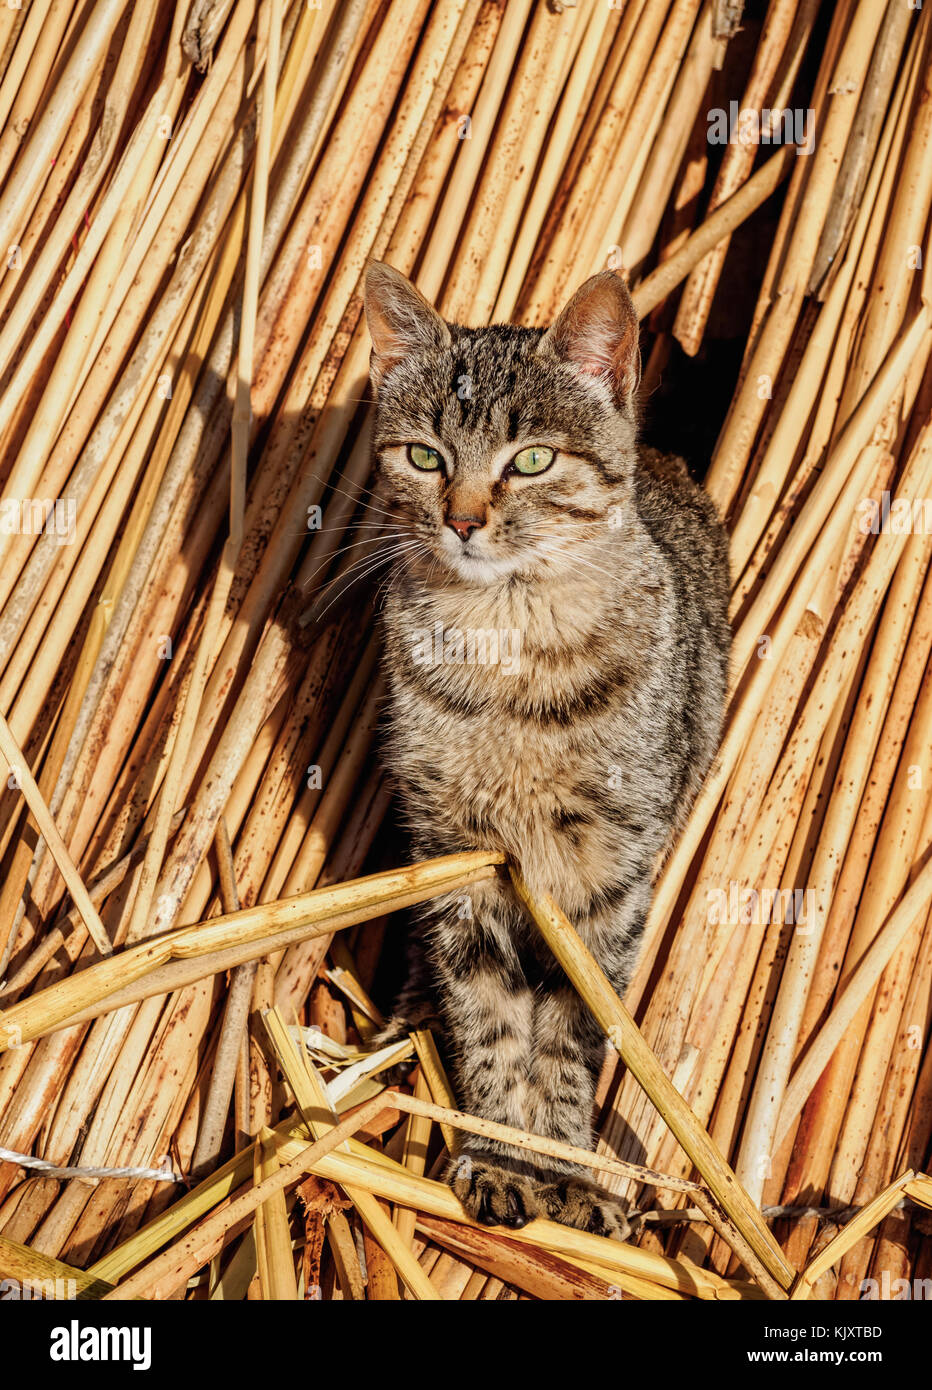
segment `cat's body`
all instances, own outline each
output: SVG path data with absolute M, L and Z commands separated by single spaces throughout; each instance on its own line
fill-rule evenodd
M 381 462 L 379 492 L 402 531 L 384 606 L 385 652 L 391 694 L 386 753 L 419 855 L 432 856 L 472 847 L 501 849 L 518 862 L 532 893 L 550 893 L 571 919 L 619 993 L 629 977 L 647 911 L 653 867 L 706 772 L 717 745 L 727 662 L 727 544 L 711 503 L 679 463 L 636 448 L 632 400 L 636 378 L 637 329 L 622 282 L 601 275 L 588 283 L 549 335 L 515 328 L 471 330 L 445 325 L 401 278 L 376 266 L 367 303 L 374 342 L 373 374 L 379 390 L 374 444 Z M 488 1118 L 588 1148 L 595 1082 L 605 1049 L 600 1031 L 549 955 L 504 878 L 424 909 L 411 985 L 399 1004 L 398 1029 L 416 1017 L 430 991 L 443 1020 L 463 1108 Z M 593 1230 L 620 1231 L 624 1223 L 573 1167 L 470 1138 L 451 1179 L 468 1210 L 481 1220 L 519 1225 L 538 1212 Z

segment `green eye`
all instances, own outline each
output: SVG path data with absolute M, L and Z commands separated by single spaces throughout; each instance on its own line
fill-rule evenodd
M 408 449 L 408 455 L 411 462 L 419 469 L 426 471 L 439 470 L 442 462 L 440 454 L 435 450 L 423 444 L 409 444 Z
M 518 453 L 512 461 L 512 466 L 517 472 L 525 475 L 538 474 L 546 470 L 551 464 L 555 455 L 554 450 L 545 446 L 533 446 Z

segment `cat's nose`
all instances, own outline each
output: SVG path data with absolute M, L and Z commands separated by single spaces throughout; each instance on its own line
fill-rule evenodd
M 485 524 L 483 519 L 472 517 L 448 517 L 446 523 L 457 535 L 462 542 L 468 541 L 473 532 Z

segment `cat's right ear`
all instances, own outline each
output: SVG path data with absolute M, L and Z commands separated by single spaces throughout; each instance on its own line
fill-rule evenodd
M 552 353 L 582 374 L 602 380 L 609 386 L 617 405 L 624 406 L 634 397 L 640 378 L 639 321 L 624 280 L 609 269 L 594 275 L 579 288 L 552 326 L 542 337 L 537 351 Z
M 364 296 L 365 312 L 372 342 L 370 369 L 373 385 L 377 387 L 387 372 L 407 355 L 446 348 L 451 340 L 449 329 L 444 320 L 405 276 L 384 262 L 371 261 L 367 267 Z

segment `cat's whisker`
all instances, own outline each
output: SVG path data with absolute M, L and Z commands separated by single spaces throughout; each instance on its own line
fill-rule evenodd
M 344 576 L 351 574 L 353 570 L 366 564 L 370 558 L 389 558 L 406 550 L 411 546 L 417 543 L 414 537 L 396 538 L 375 537 L 357 544 L 371 545 L 378 544 L 378 549 L 369 551 L 356 559 L 353 564 L 339 574 L 335 575 L 331 583 Z M 346 545 L 341 551 L 335 552 L 336 556 L 354 547 Z
M 325 584 L 318 586 L 323 589 L 352 573 L 357 568 L 365 564 L 373 555 L 369 553 L 357 558 L 349 568 L 340 572 Z M 379 557 L 389 557 L 408 542 L 386 541 L 376 553 Z M 323 568 L 331 564 L 335 556 L 329 556 L 305 582 L 305 587 L 309 582 Z M 339 555 L 352 547 L 345 547 L 335 554 Z M 379 537 L 379 541 L 386 539 Z M 371 542 L 359 542 L 370 544 Z
M 618 576 L 584 556 L 580 555 L 577 549 L 567 549 L 564 545 L 554 544 L 547 545 L 546 537 L 553 534 L 557 528 L 540 522 L 531 533 L 534 539 L 543 540 L 545 544 L 540 547 L 540 553 L 559 556 L 570 560 L 574 563 L 581 563 L 601 574 L 614 583 Z
M 328 568 L 334 560 L 352 550 L 361 546 L 371 546 L 377 542 L 390 539 L 383 536 L 367 537 L 340 547 L 324 560 L 312 573 L 308 578 L 307 583 L 322 570 Z
M 348 497 L 356 498 L 360 505 L 366 506 L 376 510 L 387 510 L 384 506 L 385 499 L 375 490 L 355 481 L 348 477 L 344 470 L 334 468 L 333 473 L 348 483 L 353 490 L 341 489 L 330 477 L 329 482 L 334 491 L 341 491 Z M 364 495 L 375 500 L 368 503 L 363 500 Z M 389 510 L 387 514 L 392 515 Z
M 354 584 L 366 578 L 372 573 L 376 572 L 387 559 L 384 551 L 374 559 L 367 557 L 371 562 L 368 567 L 362 568 L 360 573 L 352 575 L 352 570 L 358 566 L 354 566 L 344 574 L 335 577 L 330 584 L 336 583 L 342 578 L 347 578 L 348 582 L 342 589 L 337 592 L 316 616 L 316 620 L 320 622 L 331 607 L 343 597 Z M 396 555 L 407 547 L 400 547 L 391 551 L 391 555 Z M 366 566 L 366 560 L 359 561 L 359 566 Z M 324 593 L 329 584 L 322 586 Z
M 341 494 L 358 506 L 368 510 L 381 513 L 393 520 L 397 519 L 389 509 L 365 501 L 359 493 L 355 493 L 341 487 L 328 478 L 324 480 L 333 492 Z M 368 489 L 361 489 L 360 491 L 368 491 Z
M 407 573 L 418 558 L 426 557 L 436 566 L 436 557 L 432 556 L 426 545 L 422 544 L 419 552 L 410 554 L 398 565 L 397 570 L 393 567 L 379 586 L 376 593 L 376 603 L 395 577 Z
M 320 531 L 329 530 L 334 533 L 339 531 L 368 529 L 397 530 L 405 529 L 405 522 L 368 522 L 356 521 L 337 527 L 331 527 L 321 526 Z
M 354 579 L 342 589 L 337 591 L 319 611 L 313 608 L 309 610 L 309 615 L 305 621 L 317 624 L 322 623 L 326 615 L 334 605 L 342 601 L 356 580 Z M 364 579 L 365 575 L 361 575 L 356 577 Z
M 361 484 L 354 484 L 358 489 L 372 497 L 379 498 L 379 494 L 376 491 Z M 352 482 L 344 470 L 334 467 L 332 472 L 343 478 L 347 482 Z M 379 500 L 385 500 L 380 498 Z
M 552 555 L 556 555 L 569 560 L 574 564 L 580 563 L 602 575 L 611 582 L 615 583 L 616 577 L 610 571 L 581 556 L 575 551 L 570 551 L 559 545 L 553 545 L 548 548 L 542 547 L 543 552 Z
M 336 534 L 342 531 L 361 531 L 365 530 L 402 531 L 406 529 L 405 523 L 369 522 L 356 521 L 343 525 L 329 528 L 326 524 L 312 530 L 300 530 L 292 534 L 302 535 L 320 533 L 326 531 L 332 534 Z
M 397 521 L 397 515 L 388 509 L 367 501 L 360 496 L 355 496 L 345 489 L 337 487 L 335 491 L 345 496 L 359 508 L 367 512 L 386 517 L 391 521 Z
M 376 567 L 395 556 L 404 553 L 418 542 L 408 540 L 397 543 L 392 542 L 381 547 L 378 551 L 366 554 L 356 559 L 353 564 L 336 575 L 325 584 L 319 586 L 324 593 L 328 588 L 344 579 L 349 579 L 352 583 L 361 575 L 353 573 L 366 568 L 371 561 Z

